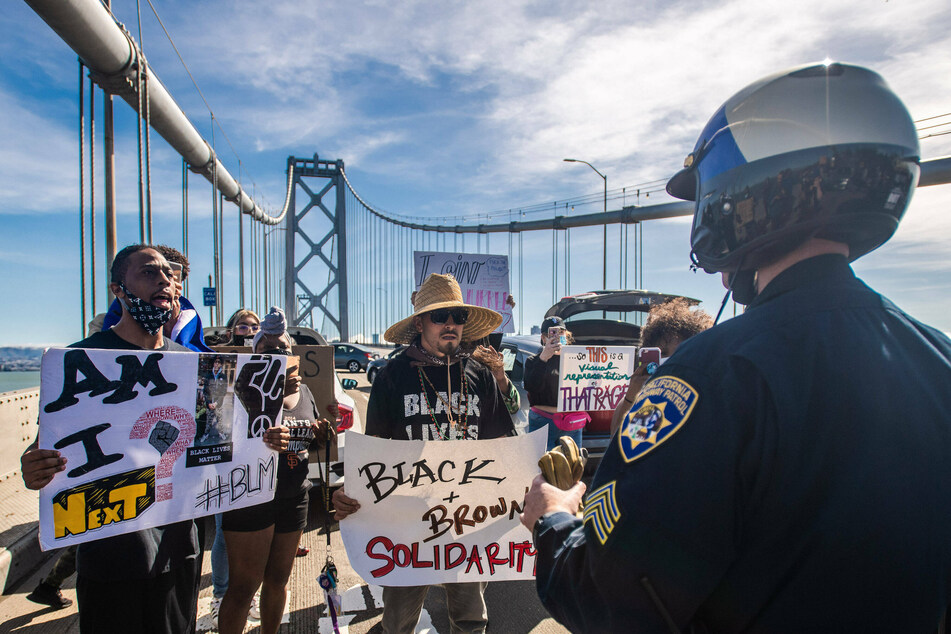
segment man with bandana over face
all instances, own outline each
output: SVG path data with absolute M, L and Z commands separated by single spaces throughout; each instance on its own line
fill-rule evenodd
M 79 544 L 77 555 L 77 589 L 81 633 L 94 633 L 116 631 L 178 634 L 195 632 L 200 571 L 200 553 L 196 526 L 192 520 Z M 138 244 L 126 247 L 117 254 L 112 265 L 110 289 L 122 305 L 122 317 L 111 330 L 97 333 L 70 346 L 79 348 L 189 352 L 186 348 L 163 337 L 163 327 L 172 314 L 173 288 L 172 268 L 161 254 L 149 245 Z M 48 484 L 56 474 L 66 469 L 66 460 L 55 450 L 38 449 L 36 441 L 21 457 L 22 477 L 27 488 L 40 489 Z M 281 442 L 266 434 L 264 441 L 270 445 Z

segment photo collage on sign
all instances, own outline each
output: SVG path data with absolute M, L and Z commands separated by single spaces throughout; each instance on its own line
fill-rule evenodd
M 235 355 L 219 354 L 201 354 L 199 359 L 195 411 L 196 433 L 193 446 L 188 449 L 186 467 L 231 461 L 232 449 L 232 429 L 234 409 L 234 390 L 236 370 L 236 359 Z

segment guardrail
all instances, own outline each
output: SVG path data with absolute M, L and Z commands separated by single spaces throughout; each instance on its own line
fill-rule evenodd
M 0 445 L 0 481 L 19 474 L 20 464 L 20 456 L 36 437 L 38 425 L 39 388 L 34 388 L 0 393 L 0 438 L 4 438 Z

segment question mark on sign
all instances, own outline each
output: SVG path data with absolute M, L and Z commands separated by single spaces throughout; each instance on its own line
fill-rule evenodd
M 149 436 L 150 444 L 160 452 L 161 457 L 156 468 L 156 501 L 170 500 L 173 496 L 173 483 L 159 485 L 157 481 L 161 478 L 170 478 L 176 461 L 193 441 L 196 433 L 196 424 L 190 412 L 178 406 L 161 406 L 149 410 L 141 415 L 134 425 L 130 434 L 130 439 L 143 439 Z M 178 429 L 168 423 L 168 419 L 178 424 Z M 148 434 L 154 425 L 155 429 L 151 435 Z M 169 445 L 168 440 L 173 441 Z

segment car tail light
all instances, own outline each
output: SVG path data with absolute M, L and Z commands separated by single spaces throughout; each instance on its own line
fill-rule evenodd
M 591 419 L 584 429 L 589 432 L 604 433 L 610 433 L 610 425 L 613 414 L 613 410 L 607 410 L 603 411 L 589 411 L 588 413 Z
M 337 420 L 336 431 L 341 432 L 350 429 L 353 425 L 353 410 L 349 406 L 338 403 L 338 408 L 341 416 Z
M 366 357 L 368 360 L 372 359 L 372 357 L 371 353 L 364 353 Z

